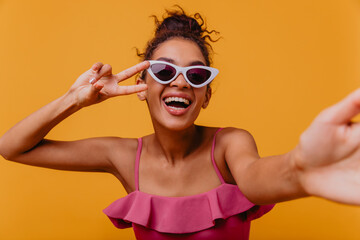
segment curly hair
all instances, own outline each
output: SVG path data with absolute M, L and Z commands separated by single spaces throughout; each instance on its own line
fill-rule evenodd
M 145 52 L 141 53 L 137 50 L 137 55 L 143 59 L 141 60 L 148 60 L 152 58 L 153 53 L 157 48 L 160 44 L 170 39 L 177 37 L 190 40 L 196 43 L 200 49 L 205 59 L 207 67 L 211 65 L 212 60 L 209 53 L 212 53 L 212 48 L 209 42 L 215 42 L 219 40 L 219 38 L 215 40 L 211 38 L 211 34 L 216 34 L 220 33 L 214 30 L 208 31 L 204 20 L 200 14 L 196 13 L 192 16 L 186 14 L 184 10 L 180 6 L 174 5 L 179 9 L 173 10 L 167 10 L 163 16 L 162 22 L 154 15 L 150 17 L 154 18 L 156 27 L 155 34 L 154 38 L 148 41 Z

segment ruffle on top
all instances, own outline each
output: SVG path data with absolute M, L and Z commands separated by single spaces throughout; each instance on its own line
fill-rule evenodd
M 133 223 L 164 233 L 174 233 L 179 234 L 196 232 L 215 226 L 215 219 L 224 219 L 244 212 L 246 217 L 245 221 L 250 221 L 261 216 L 271 210 L 274 205 L 270 205 L 256 206 L 247 199 L 236 185 L 224 183 L 218 187 L 207 192 L 191 196 L 177 197 L 168 197 L 149 194 L 137 190 L 124 197 L 117 200 L 105 209 L 103 211 L 117 228 L 125 228 L 132 227 Z

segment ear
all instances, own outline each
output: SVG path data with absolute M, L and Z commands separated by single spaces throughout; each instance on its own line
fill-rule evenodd
M 139 92 L 138 91 L 137 95 L 140 101 L 142 101 L 146 100 L 147 96 L 147 90 Z M 145 82 L 143 79 L 139 78 L 136 80 L 136 84 L 144 84 Z
M 208 105 L 210 101 L 212 94 L 212 90 L 210 86 L 207 86 L 205 98 L 205 100 L 202 106 L 202 108 L 203 108 L 205 109 Z

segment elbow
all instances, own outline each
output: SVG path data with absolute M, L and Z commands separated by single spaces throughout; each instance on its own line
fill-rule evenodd
M 1 146 L 0 147 L 0 156 L 7 160 L 9 160 L 10 157 L 4 152 Z
M 11 156 L 11 155 L 6 149 L 6 147 L 4 143 L 3 138 L 0 138 L 0 157 L 1 155 L 4 159 L 9 160 L 13 158 L 13 156 Z
M 12 157 L 11 156 L 7 154 L 2 152 L 0 148 L 0 156 L 1 156 L 6 160 L 12 161 L 10 160 L 14 158 Z

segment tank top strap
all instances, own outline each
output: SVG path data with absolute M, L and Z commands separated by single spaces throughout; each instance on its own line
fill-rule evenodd
M 135 181 L 136 191 L 139 191 L 139 169 L 140 159 L 142 147 L 142 138 L 138 138 L 138 145 L 136 154 L 135 165 Z
M 212 147 L 211 152 L 211 161 L 212 159 L 213 166 L 222 184 L 226 183 L 219 170 L 216 164 L 215 160 L 214 153 L 216 142 L 216 135 L 219 134 L 217 133 L 223 129 L 224 128 L 219 128 L 215 133 L 213 139 Z

